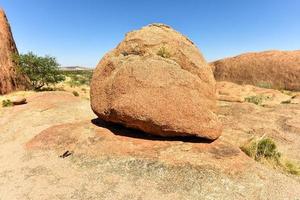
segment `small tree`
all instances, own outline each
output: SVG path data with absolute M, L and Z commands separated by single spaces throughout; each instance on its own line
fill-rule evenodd
M 26 54 L 15 55 L 15 60 L 19 67 L 20 71 L 26 75 L 27 75 L 31 82 L 32 87 L 37 90 L 41 89 L 44 86 L 48 86 L 51 84 L 55 84 L 65 80 L 65 76 L 61 74 L 58 67 L 59 65 L 54 57 L 47 56 L 41 57 L 43 56 L 38 56 L 34 54 L 30 52 Z

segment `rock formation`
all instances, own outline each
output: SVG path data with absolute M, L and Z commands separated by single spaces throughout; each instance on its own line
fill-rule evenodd
M 213 66 L 214 73 L 216 80 L 221 81 L 229 81 L 234 82 L 240 84 L 250 84 L 258 86 L 269 87 L 279 89 L 296 90 L 300 90 L 300 50 L 295 51 L 268 51 L 256 53 L 249 53 L 240 55 L 235 57 L 219 60 L 210 64 Z
M 152 24 L 139 30 L 128 33 L 123 41 L 113 50 L 105 55 L 98 65 L 94 73 L 91 85 L 91 105 L 94 112 L 103 120 L 118 123 L 131 128 L 135 128 L 151 134 L 162 136 L 194 136 L 215 139 L 219 137 L 221 133 L 221 126 L 214 112 L 216 107 L 215 86 L 215 82 L 212 71 L 195 45 L 187 38 L 166 25 L 158 24 Z
M 13 37 L 11 31 L 10 26 L 8 22 L 5 14 L 3 10 L 1 8 L 0 10 L 0 94 L 5 94 L 14 90 L 21 89 L 25 89 L 27 79 L 22 75 L 19 73 L 13 61 L 13 55 L 17 53 L 18 53 Z

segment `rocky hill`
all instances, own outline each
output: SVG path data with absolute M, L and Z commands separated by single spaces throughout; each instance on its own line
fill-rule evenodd
M 258 86 L 274 88 L 279 89 L 296 90 L 300 90 L 300 50 L 295 51 L 269 51 L 254 53 L 248 53 L 237 56 L 231 58 L 227 58 L 216 61 L 211 63 L 213 67 L 214 75 L 217 81 L 229 81 L 240 84 L 250 84 Z
M 27 82 L 26 78 L 22 75 L 20 74 L 16 68 L 15 64 L 13 61 L 13 55 L 18 53 L 12 34 L 11 29 L 6 16 L 3 10 L 1 8 L 0 10 L 0 94 L 4 94 L 15 90 L 21 89 L 25 89 Z

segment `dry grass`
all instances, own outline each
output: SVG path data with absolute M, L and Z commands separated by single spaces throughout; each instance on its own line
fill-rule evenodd
M 7 100 L 2 100 L 2 107 L 9 107 L 13 106 L 13 104 L 10 99 L 5 99 Z
M 290 173 L 290 174 L 297 175 L 299 176 L 300 174 L 300 166 L 295 163 L 291 161 L 286 161 L 284 166 L 286 171 Z
M 275 142 L 270 138 L 269 138 L 262 136 L 261 138 L 257 139 L 252 139 L 247 142 L 247 143 L 240 147 L 242 151 L 250 157 L 259 162 L 270 167 L 286 172 L 293 175 L 300 175 L 300 166 L 293 162 L 288 160 L 284 161 L 281 158 L 281 153 L 277 150 L 277 146 Z
M 171 56 L 171 55 L 166 48 L 167 47 L 162 46 L 164 47 L 161 47 L 157 53 L 157 55 L 162 57 L 165 58 L 170 58 Z

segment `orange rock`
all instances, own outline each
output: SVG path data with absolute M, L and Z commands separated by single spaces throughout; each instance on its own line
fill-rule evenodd
M 214 112 L 216 107 L 215 82 L 212 72 L 205 60 L 195 45 L 184 36 L 165 25 L 157 24 L 144 27 L 140 30 L 128 33 L 124 41 L 119 44 L 117 48 L 105 55 L 97 67 L 94 73 L 91 85 L 91 105 L 94 112 L 103 120 L 122 124 L 125 126 L 138 129 L 151 134 L 163 136 L 190 136 L 190 135 L 212 139 L 218 138 L 221 133 L 221 126 Z
M 14 90 L 21 89 L 25 89 L 25 88 L 27 84 L 27 79 L 17 71 L 15 64 L 13 61 L 13 55 L 18 53 L 13 37 L 11 31 L 10 26 L 8 22 L 5 14 L 3 10 L 1 8 L 0 11 L 0 94 L 5 94 Z
M 216 80 L 221 81 L 229 81 L 234 82 L 240 84 L 250 84 L 258 86 L 269 87 L 279 89 L 296 90 L 300 90 L 300 50 L 295 51 L 268 51 L 256 53 L 248 53 L 240 55 L 235 57 L 222 59 L 211 63 L 214 73 Z

